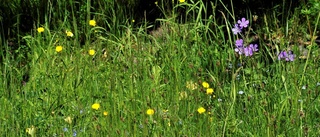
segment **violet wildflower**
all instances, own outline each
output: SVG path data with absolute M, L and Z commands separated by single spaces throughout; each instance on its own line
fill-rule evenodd
M 253 51 L 255 52 L 258 51 L 258 45 L 256 44 L 250 44 L 249 46 L 252 50 Z
M 237 48 L 242 47 L 243 47 L 243 39 L 239 39 L 235 41 L 237 42 L 235 44 Z
M 249 21 L 244 18 L 240 19 L 242 20 L 238 20 L 239 27 L 242 29 L 243 28 L 244 28 L 248 27 Z
M 232 32 L 236 35 L 241 32 L 241 29 L 237 23 L 236 25 L 235 23 L 234 28 L 232 28 Z
M 238 47 L 240 48 L 236 48 L 235 51 L 236 52 L 240 55 L 242 55 L 244 52 L 244 48 L 242 47 Z
M 236 44 L 235 52 L 236 52 L 240 55 L 242 55 L 244 52 L 243 43 L 243 39 L 238 39 L 240 40 L 236 40 L 235 46 Z
M 287 57 L 287 52 L 285 51 L 281 51 L 278 56 L 278 60 L 280 60 Z
M 68 128 L 64 127 L 66 128 L 63 128 L 63 130 L 64 132 L 68 132 Z
M 73 134 L 74 137 L 77 136 L 77 133 L 74 129 Z
M 292 51 L 289 51 L 288 54 L 288 58 L 287 56 L 286 61 L 294 61 L 295 56 Z
M 246 47 L 245 46 L 244 51 L 245 56 L 252 56 L 253 55 L 253 51 L 252 48 L 248 47 Z
M 235 46 L 236 46 L 235 51 L 236 52 L 240 55 L 245 54 L 245 56 L 251 56 L 255 53 L 254 52 L 258 51 L 258 45 L 256 44 L 250 44 L 250 45 L 245 47 L 243 44 L 244 44 L 244 43 L 243 39 L 238 39 L 237 41 L 236 39 Z M 232 30 L 235 35 L 241 32 L 242 29 L 248 27 L 249 21 L 244 18 L 241 18 L 243 19 L 237 21 L 237 24 L 234 25 L 234 29 L 233 27 Z
M 295 53 L 294 55 L 292 51 L 285 52 L 287 51 L 281 51 L 278 56 L 278 60 L 285 59 L 287 61 L 294 61 L 295 57 Z

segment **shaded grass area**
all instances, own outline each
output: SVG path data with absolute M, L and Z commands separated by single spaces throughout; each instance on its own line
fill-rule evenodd
M 53 28 L 45 23 L 36 26 L 31 34 L 22 37 L 26 46 L 30 51 L 17 57 L 13 57 L 9 54 L 2 54 L 3 62 L 1 66 L 0 93 L 1 110 L 0 114 L 0 132 L 2 136 L 157 136 L 319 136 L 319 128 L 319 49 L 312 39 L 313 34 L 302 28 L 308 25 L 300 23 L 298 11 L 292 18 L 287 20 L 286 27 L 278 26 L 279 22 L 274 15 L 267 15 L 257 18 L 261 26 L 257 27 L 253 18 L 249 13 L 247 17 L 250 23 L 248 28 L 240 35 L 234 35 L 232 29 L 237 20 L 231 12 L 214 14 L 207 19 L 201 19 L 201 10 L 205 10 L 205 5 L 201 2 L 176 3 L 170 16 L 158 20 L 162 26 L 151 32 L 147 31 L 148 25 L 134 26 L 130 18 L 125 23 L 113 22 L 119 26 L 112 31 L 98 24 L 104 23 L 105 19 L 100 19 L 90 16 L 79 22 L 73 18 L 63 18 L 58 28 Z M 235 41 L 243 37 L 246 45 L 253 43 L 259 44 L 259 51 L 250 56 L 240 55 L 235 52 Z M 184 23 L 177 23 L 180 19 L 175 16 L 176 8 L 185 6 L 188 15 L 193 13 L 193 19 Z M 291 50 L 296 56 L 293 62 L 278 59 L 279 51 L 287 51 Z M 38 27 L 44 27 L 44 32 L 36 32 Z M 89 20 L 95 20 L 97 24 L 90 26 Z M 210 88 L 214 89 L 212 95 L 206 91 Z M 216 21 L 217 16 L 223 16 L 223 20 Z M 8 53 L 13 52 L 7 47 L 3 50 Z M 97 12 L 92 14 L 110 17 Z M 74 34 L 68 36 L 66 30 Z M 84 35 L 84 39 L 80 40 L 80 35 Z M 62 50 L 57 50 L 58 46 L 62 46 Z M 146 112 L 154 109 L 154 113 Z M 302 54 L 305 49 L 308 54 Z M 99 104 L 98 108 L 92 104 Z M 224 4 L 219 2 L 211 4 Z

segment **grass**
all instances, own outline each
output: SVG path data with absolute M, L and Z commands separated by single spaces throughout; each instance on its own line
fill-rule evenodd
M 13 51 L 6 45 L 2 56 L 3 60 L 0 73 L 0 102 L 1 106 L 0 119 L 0 135 L 5 136 L 187 136 L 320 136 L 319 87 L 319 49 L 312 39 L 305 49 L 309 52 L 306 56 L 299 48 L 300 40 L 304 42 L 308 41 L 307 36 L 313 37 L 316 33 L 309 33 L 306 24 L 302 28 L 298 22 L 300 14 L 295 14 L 286 20 L 286 26 L 278 26 L 279 22 L 275 17 L 275 13 L 259 17 L 260 24 L 254 22 L 251 13 L 247 17 L 250 22 L 249 27 L 243 33 L 243 37 L 248 43 L 258 37 L 259 51 L 248 57 L 235 53 L 235 40 L 240 39 L 242 35 L 234 35 L 231 30 L 239 15 L 235 15 L 231 12 L 220 12 L 216 11 L 208 19 L 201 19 L 203 11 L 207 8 L 202 2 L 193 3 L 189 1 L 183 3 L 177 3 L 166 17 L 157 21 L 161 24 L 158 29 L 148 32 L 149 24 L 133 24 L 129 18 L 125 23 L 114 20 L 117 18 L 97 12 L 92 13 L 89 8 L 84 7 L 86 15 L 82 15 L 83 20 L 78 20 L 71 10 L 72 18 L 61 18 L 58 26 L 53 27 L 48 23 L 36 24 L 32 33 L 22 37 L 26 47 Z M 290 49 L 297 55 L 294 61 L 278 60 L 278 52 Z M 176 14 L 181 8 L 185 9 L 187 17 L 191 14 L 193 18 L 181 23 L 181 18 Z M 207 82 L 214 91 L 213 94 L 207 94 L 202 82 Z M 89 26 L 90 19 L 94 19 L 98 22 L 96 26 Z M 65 34 L 66 30 L 70 31 L 74 34 L 71 38 Z M 45 31 L 40 33 L 35 30 L 42 26 Z M 52 15 L 61 15 L 65 12 L 61 10 Z M 206 110 L 203 114 L 197 111 L 202 107 Z M 56 46 L 62 46 L 62 50 L 57 53 Z M 211 5 L 222 4 L 218 0 Z M 218 20 L 216 16 L 222 16 L 223 20 Z M 17 52 L 19 56 L 12 56 L 13 52 Z M 98 24 L 107 24 L 108 27 L 103 27 Z M 89 54 L 89 49 L 96 52 Z M 149 111 L 154 109 L 154 114 Z

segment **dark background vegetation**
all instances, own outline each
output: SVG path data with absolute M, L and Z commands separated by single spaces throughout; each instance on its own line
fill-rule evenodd
M 81 0 L 72 0 L 61 2 L 58 0 L 1 0 L 0 7 L 0 13 L 1 55 L 4 56 L 4 47 L 6 46 L 13 51 L 21 48 L 24 44 L 21 38 L 27 34 L 29 34 L 37 28 L 39 24 L 45 24 L 50 27 L 51 30 L 59 28 L 64 20 L 72 21 L 74 25 L 72 29 L 82 32 L 86 27 L 86 22 L 91 19 L 97 20 L 99 26 L 106 28 L 109 32 L 119 33 L 119 29 L 121 25 L 128 24 L 133 18 L 135 21 L 135 25 L 138 26 L 146 23 L 154 26 L 149 29 L 154 29 L 160 25 L 156 20 L 158 18 L 165 18 L 165 15 L 170 15 L 170 11 L 175 3 L 179 2 L 176 0 L 173 4 L 171 0 L 158 0 L 158 8 L 155 4 L 156 0 L 103 0 L 99 1 Z M 303 0 L 287 1 L 289 0 L 271 0 L 267 1 L 263 0 L 224 0 L 220 1 L 216 0 L 203 0 L 207 7 L 206 13 L 202 14 L 204 19 L 213 13 L 213 8 L 216 8 L 215 12 L 221 11 L 227 12 L 221 3 L 222 1 L 231 12 L 233 6 L 236 18 L 245 17 L 250 13 L 254 15 L 262 16 L 276 10 L 280 14 L 275 15 L 281 23 L 284 23 L 287 18 L 289 18 L 293 11 L 306 5 L 307 1 Z M 183 7 L 177 10 L 181 16 L 179 21 L 182 23 L 188 21 L 188 16 L 185 16 L 185 11 Z M 76 37 L 80 41 L 84 41 L 85 34 Z M 165 14 L 159 9 L 160 6 L 164 9 Z M 219 20 L 223 20 L 222 16 L 217 16 Z M 222 13 L 214 13 L 218 15 Z

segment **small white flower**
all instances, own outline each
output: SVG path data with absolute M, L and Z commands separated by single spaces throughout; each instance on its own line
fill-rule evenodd
M 241 75 L 238 74 L 236 77 L 237 80 L 240 80 Z
M 303 87 L 302 85 L 302 89 L 305 90 L 306 88 L 305 84 Z
M 243 92 L 242 90 L 237 93 L 241 95 L 244 94 L 244 90 Z
M 222 99 L 220 98 L 218 98 L 218 102 L 222 102 Z

